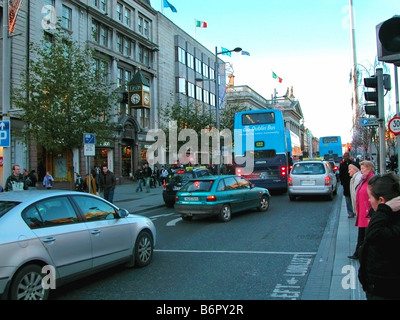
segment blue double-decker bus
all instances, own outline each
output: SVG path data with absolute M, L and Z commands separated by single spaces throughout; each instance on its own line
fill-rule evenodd
M 234 156 L 236 167 L 236 174 L 245 177 L 257 186 L 267 188 L 274 191 L 287 192 L 287 177 L 292 160 L 291 157 L 291 142 L 289 132 L 285 127 L 282 112 L 274 109 L 263 109 L 261 110 L 252 110 L 239 112 L 235 114 L 234 123 Z
M 342 160 L 343 155 L 342 150 L 343 150 L 342 146 L 341 137 L 339 136 L 323 136 L 325 137 L 320 137 L 319 142 L 319 156 L 325 160 L 332 160 L 338 163 Z

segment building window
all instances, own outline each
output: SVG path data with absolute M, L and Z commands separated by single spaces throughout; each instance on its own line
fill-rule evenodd
M 138 19 L 138 33 L 142 34 L 143 32 L 143 19 L 144 18 L 140 17 Z
M 195 58 L 195 71 L 198 73 L 202 74 L 202 63 L 199 59 Z
M 189 53 L 187 53 L 187 66 L 192 69 L 194 69 L 194 59 L 193 55 L 192 55 Z
M 204 63 L 203 63 L 203 67 L 202 72 L 203 70 L 203 75 L 206 79 L 207 78 L 209 77 L 208 66 Z
M 207 90 L 203 90 L 203 102 L 209 104 L 209 92 Z
M 61 23 L 62 27 L 68 30 L 71 30 L 72 22 L 72 9 L 64 5 L 62 7 L 62 19 Z
M 209 67 L 209 75 L 211 80 L 214 80 L 215 78 L 215 70 L 213 68 Z
M 138 61 L 142 63 L 143 63 L 143 46 L 141 45 L 139 45 L 138 52 Z
M 123 52 L 123 36 L 121 34 L 117 34 L 116 37 L 116 39 L 117 51 L 122 54 Z
M 124 15 L 124 24 L 130 27 L 131 25 L 131 10 L 127 8 L 125 8 Z
M 108 81 L 108 77 L 109 67 L 108 62 L 97 58 L 94 58 L 93 65 L 95 71 L 99 79 L 104 83 L 105 83 Z
M 117 3 L 116 12 L 116 19 L 121 22 L 123 22 L 123 15 L 122 17 L 123 11 L 123 5 L 119 3 Z
M 145 128 L 149 128 L 150 124 L 150 110 L 148 109 L 139 109 L 139 111 L 138 113 L 140 125 Z
M 186 95 L 186 80 L 183 78 L 178 78 L 178 92 Z
M 196 100 L 201 101 L 202 101 L 202 88 L 198 86 L 196 86 Z
M 195 87 L 193 83 L 189 83 L 188 81 L 188 96 L 192 98 L 195 98 Z
M 100 10 L 106 13 L 107 11 L 107 0 L 100 0 Z
M 144 21 L 144 36 L 147 38 L 149 38 L 149 22 L 145 20 Z
M 127 39 L 124 38 L 123 40 L 124 48 L 124 55 L 130 57 L 131 55 L 131 42 Z
M 184 49 L 183 49 L 180 47 L 178 47 L 178 61 L 184 64 L 186 64 L 185 53 Z
M 108 27 L 99 23 L 99 22 L 93 20 L 92 23 L 92 36 L 94 41 L 101 45 L 106 46 L 104 47 L 109 47 L 109 32 Z
M 210 100 L 209 104 L 213 106 L 216 106 L 216 96 L 212 93 L 210 93 L 209 96 L 210 96 Z

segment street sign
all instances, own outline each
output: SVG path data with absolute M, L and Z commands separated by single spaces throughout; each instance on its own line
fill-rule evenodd
M 91 133 L 85 133 L 83 134 L 84 150 L 84 156 L 95 156 L 95 134 Z
M 396 135 L 400 134 L 400 118 L 399 116 L 395 116 L 389 121 L 388 125 L 388 129 L 395 135 Z
M 360 121 L 362 126 L 378 126 L 379 124 L 376 118 L 361 118 L 361 120 Z
M 7 121 L 0 121 L 0 147 L 10 147 L 10 121 L 6 120 Z

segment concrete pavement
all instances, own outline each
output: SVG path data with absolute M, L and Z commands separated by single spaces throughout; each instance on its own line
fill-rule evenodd
M 358 229 L 354 225 L 356 219 L 347 217 L 347 211 L 343 194 L 340 188 L 337 197 L 341 197 L 341 207 L 332 212 L 329 218 L 318 250 L 312 266 L 304 289 L 300 300 L 366 300 L 365 295 L 358 280 L 357 274 L 359 266 L 358 261 L 349 259 L 348 256 L 353 254 L 357 239 L 357 235 Z M 127 183 L 117 185 L 114 197 L 114 203 L 120 207 L 124 207 L 124 202 L 130 202 L 134 201 L 135 205 L 134 212 L 139 213 L 155 207 L 164 207 L 164 203 L 162 197 L 162 187 L 150 188 L 150 192 L 146 193 L 144 187 L 142 192 L 136 193 L 136 183 L 128 181 Z

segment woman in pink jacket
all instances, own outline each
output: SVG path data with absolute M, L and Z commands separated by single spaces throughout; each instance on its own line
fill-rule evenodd
M 369 213 L 371 206 L 368 195 L 367 190 L 369 180 L 374 174 L 375 167 L 373 162 L 365 160 L 360 163 L 360 168 L 362 175 L 361 180 L 357 188 L 356 193 L 356 219 L 355 224 L 358 228 L 358 236 L 356 248 L 353 255 L 347 258 L 354 259 L 358 259 L 358 250 L 364 240 L 366 228 L 368 227 L 369 219 L 370 221 Z

